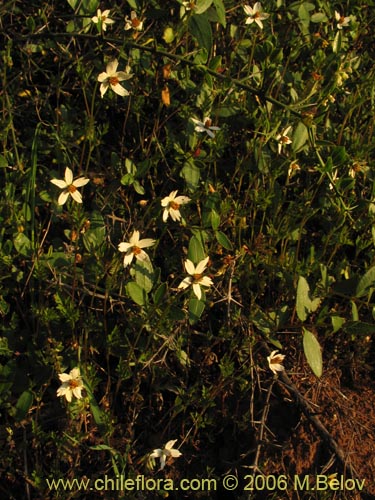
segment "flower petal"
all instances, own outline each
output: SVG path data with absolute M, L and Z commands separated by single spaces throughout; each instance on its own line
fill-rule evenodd
M 146 248 L 154 245 L 155 244 L 155 240 L 153 239 L 147 238 L 145 239 L 139 240 L 137 246 L 140 248 Z
M 77 187 L 81 187 L 87 184 L 90 180 L 90 179 L 83 177 L 81 177 L 73 181 L 73 186 Z
M 191 285 L 193 281 L 192 277 L 188 276 L 189 277 L 185 277 L 184 279 L 178 286 L 179 289 L 185 289 Z
M 117 73 L 116 72 L 118 65 L 119 64 L 117 59 L 114 59 L 107 64 L 106 69 L 108 76 L 113 76 Z
M 118 84 L 115 85 L 111 84 L 110 85 L 111 89 L 117 94 L 123 97 L 129 95 L 129 93 L 125 88 Z
M 70 193 L 73 199 L 78 203 L 82 203 L 83 199 L 82 201 L 82 196 L 80 192 L 76 190 L 76 191 Z
M 188 259 L 185 262 L 185 268 L 188 274 L 190 275 L 194 275 L 196 273 L 196 269 L 194 264 L 193 263 L 193 262 Z
M 58 204 L 60 205 L 64 205 L 66 202 L 69 196 L 69 191 L 63 191 L 60 195 L 58 199 Z
M 51 178 L 50 182 L 57 186 L 61 189 L 65 189 L 67 186 L 67 185 L 65 181 L 66 180 L 52 179 Z
M 209 257 L 206 257 L 206 258 L 199 262 L 195 269 L 195 274 L 202 274 L 206 268 L 207 266 L 208 260 L 209 262 Z
M 202 293 L 201 290 L 200 285 L 197 283 L 193 283 L 192 288 L 193 286 L 193 291 L 196 296 L 200 301 Z

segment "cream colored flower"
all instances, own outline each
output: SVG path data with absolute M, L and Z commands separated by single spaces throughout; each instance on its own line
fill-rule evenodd
M 182 4 L 186 11 L 188 11 L 196 8 L 196 3 L 193 1 L 183 1 Z
M 206 132 L 212 139 L 215 136 L 214 131 L 216 131 L 220 130 L 220 128 L 215 126 L 212 126 L 212 121 L 209 117 L 205 117 L 202 123 L 201 121 L 200 121 L 194 118 L 190 118 L 196 126 L 195 127 L 195 131 L 200 133 L 202 132 Z
M 83 177 L 73 180 L 73 172 L 68 166 L 65 171 L 65 176 L 64 180 L 57 179 L 53 179 L 49 181 L 63 190 L 58 199 L 58 205 L 64 205 L 70 195 L 78 203 L 82 203 L 82 197 L 81 193 L 76 188 L 82 187 L 88 183 L 90 179 Z
M 57 396 L 60 397 L 65 396 L 68 402 L 72 402 L 72 396 L 74 396 L 78 399 L 82 399 L 82 391 L 84 388 L 82 380 L 80 373 L 80 369 L 76 367 L 71 370 L 69 374 L 65 373 L 59 374 L 59 378 L 62 384 L 57 391 Z
M 350 20 L 351 22 L 351 17 L 349 16 L 347 17 L 341 16 L 339 12 L 335 11 L 335 18 L 337 22 L 337 28 L 339 29 L 343 29 L 341 28 L 349 26 Z
M 163 215 L 163 221 L 166 222 L 170 214 L 173 221 L 180 221 L 181 219 L 180 206 L 189 202 L 191 199 L 186 196 L 176 196 L 178 191 L 179 190 L 174 190 L 169 195 L 161 200 L 161 204 L 164 208 Z
M 119 60 L 115 59 L 108 63 L 106 67 L 106 71 L 99 74 L 97 79 L 101 83 L 100 87 L 101 97 L 103 97 L 109 87 L 117 94 L 121 96 L 126 96 L 130 93 L 123 87 L 118 83 L 120 82 L 132 78 L 133 74 L 130 74 L 130 67 L 127 67 L 125 72 L 121 71 L 117 72 L 118 61 Z
M 286 355 L 278 354 L 278 350 L 275 350 L 271 352 L 271 354 L 267 358 L 270 370 L 275 374 L 278 372 L 284 371 L 284 366 L 280 363 L 282 363 Z
M 101 23 L 101 27 L 103 31 L 106 31 L 107 27 L 107 25 L 112 25 L 115 21 L 109 18 L 110 10 L 104 10 L 102 13 L 101 9 L 97 9 L 97 14 L 91 18 L 92 22 L 96 24 Z
M 155 241 L 156 240 L 148 238 L 139 240 L 140 232 L 135 230 L 132 235 L 129 239 L 129 242 L 121 242 L 118 246 L 119 252 L 125 252 L 124 261 L 124 268 L 131 264 L 134 256 L 141 261 L 149 260 L 149 257 L 143 249 L 154 245 Z
M 163 469 L 165 467 L 166 461 L 169 457 L 177 458 L 181 456 L 183 454 L 177 449 L 172 448 L 177 440 L 176 438 L 176 440 L 172 440 L 168 441 L 163 449 L 155 449 L 150 455 L 150 457 L 155 458 L 159 458 L 160 460 L 160 469 Z
M 287 144 L 293 143 L 292 142 L 292 141 L 288 136 L 288 134 L 292 127 L 290 126 L 286 127 L 281 133 L 276 136 L 276 140 L 278 141 L 278 153 L 281 154 L 283 146 Z
M 270 14 L 263 12 L 261 3 L 260 2 L 256 2 L 253 8 L 248 5 L 243 6 L 243 8 L 247 16 L 248 16 L 246 20 L 245 24 L 251 24 L 254 22 L 258 25 L 260 29 L 263 29 L 263 25 L 262 21 L 267 19 L 270 15 Z
M 137 31 L 142 31 L 143 27 L 143 21 L 142 21 L 138 18 L 136 13 L 135 11 L 131 11 L 130 19 L 127 15 L 125 18 L 125 25 L 124 29 L 127 30 L 133 29 Z
M 210 287 L 213 283 L 211 278 L 207 276 L 202 276 L 206 268 L 210 257 L 206 257 L 205 259 L 201 261 L 196 266 L 188 258 L 185 262 L 185 268 L 189 276 L 185 277 L 183 281 L 179 284 L 178 288 L 184 289 L 191 285 L 192 285 L 193 291 L 197 298 L 200 300 L 202 295 L 201 286 Z

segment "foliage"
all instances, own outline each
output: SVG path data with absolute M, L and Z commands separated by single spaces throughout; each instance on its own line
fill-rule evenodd
M 74 0 L 45 2 L 8 0 L 0 6 L 2 105 L 0 172 L 2 180 L 0 258 L 0 395 L 1 431 L 7 444 L 2 453 L 2 470 L 11 485 L 12 498 L 21 498 L 31 487 L 40 498 L 49 496 L 46 479 L 63 477 L 161 475 L 149 460 L 149 454 L 174 438 L 183 456 L 167 464 L 173 478 L 214 477 L 253 464 L 252 446 L 256 425 L 251 420 L 251 403 L 261 410 L 264 400 L 257 384 L 267 385 L 273 379 L 265 357 L 274 346 L 286 353 L 285 368 L 298 371 L 297 351 L 304 351 L 314 374 L 320 376 L 329 360 L 324 350 L 338 352 L 334 362 L 346 369 L 348 344 L 354 347 L 360 369 L 369 370 L 374 313 L 375 202 L 374 177 L 374 57 L 372 40 L 373 2 L 348 1 L 339 16 L 351 16 L 347 25 L 339 25 L 333 5 L 323 1 L 263 2 L 263 30 L 256 21 L 247 24 L 243 6 L 234 0 L 158 1 L 127 0 L 106 6 L 97 0 Z M 60 375 L 76 367 L 80 367 L 85 396 L 69 403 L 56 397 Z M 118 244 L 128 241 L 134 231 L 154 242 L 143 249 L 147 257 L 139 259 L 141 249 L 134 246 L 132 263 L 126 265 Z M 191 199 L 180 207 L 180 218 L 163 220 L 162 200 L 175 190 Z M 62 180 L 68 166 L 77 177 L 91 180 L 85 185 L 67 185 L 68 201 L 59 206 L 60 187 L 51 179 Z M 111 24 L 91 21 L 98 8 L 110 10 Z M 186 265 L 188 259 L 196 268 L 208 257 L 207 267 L 192 275 Z M 82 193 L 82 205 L 72 196 L 77 188 Z M 203 492 L 186 493 L 186 498 L 205 497 Z M 115 77 L 107 64 L 118 60 Z M 21 443 L 25 453 L 17 451 L 16 443 Z M 16 477 L 23 470 L 22 485 Z

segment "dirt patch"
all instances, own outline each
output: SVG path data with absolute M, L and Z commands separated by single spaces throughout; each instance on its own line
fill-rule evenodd
M 317 417 L 344 452 L 345 463 L 350 465 L 358 480 L 363 481 L 367 496 L 359 493 L 356 487 L 352 492 L 344 489 L 326 491 L 324 496 L 308 496 L 308 498 L 333 498 L 358 499 L 362 498 L 375 499 L 375 383 L 371 380 L 357 380 L 353 387 L 346 387 L 341 382 L 341 373 L 339 369 L 332 369 L 324 373 L 320 379 L 316 379 L 307 369 L 305 374 L 290 375 L 290 378 L 303 396 L 311 403 Z M 313 423 L 304 415 L 300 413 L 296 423 L 295 412 L 295 404 L 291 395 L 282 389 L 275 391 L 269 418 L 270 429 L 275 437 L 289 436 L 277 443 L 281 448 L 273 454 L 273 458 L 262 471 L 266 474 L 285 475 L 289 477 L 289 484 L 293 484 L 294 477 L 310 475 L 313 487 L 317 475 L 326 475 L 333 479 L 339 478 L 348 479 L 345 469 L 324 440 L 319 436 Z M 298 499 L 307 497 L 295 491 L 289 491 L 289 498 Z

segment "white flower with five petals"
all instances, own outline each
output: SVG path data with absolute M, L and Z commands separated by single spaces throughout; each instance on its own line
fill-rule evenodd
M 107 25 L 112 25 L 115 21 L 109 18 L 110 10 L 104 10 L 102 13 L 101 9 L 97 9 L 97 14 L 91 18 L 92 22 L 96 24 L 101 23 L 101 27 L 103 31 L 106 31 L 107 27 Z
M 131 264 L 134 256 L 141 261 L 149 261 L 149 257 L 143 249 L 154 245 L 155 241 L 156 240 L 148 238 L 139 240 L 140 235 L 139 231 L 135 230 L 134 231 L 130 238 L 129 237 L 129 242 L 121 242 L 118 246 L 119 251 L 125 253 L 124 260 L 124 268 Z
M 185 277 L 183 281 L 179 284 L 178 288 L 184 289 L 191 285 L 192 285 L 193 291 L 197 298 L 200 300 L 202 295 L 201 286 L 210 287 L 213 283 L 211 278 L 207 276 L 202 276 L 207 266 L 208 260 L 209 262 L 209 257 L 206 257 L 195 266 L 193 262 L 188 259 L 185 262 L 185 268 L 189 276 Z
M 125 18 L 125 25 L 124 29 L 127 30 L 133 29 L 137 31 L 142 31 L 143 27 L 143 21 L 142 21 L 138 18 L 136 12 L 131 10 L 130 19 L 127 15 Z
M 271 352 L 271 354 L 267 358 L 270 370 L 275 374 L 278 372 L 284 371 L 284 366 L 280 363 L 282 363 L 286 355 L 278 354 L 278 350 L 275 350 Z
M 212 126 L 212 121 L 209 117 L 205 117 L 202 122 L 194 118 L 190 118 L 196 126 L 195 127 L 195 131 L 201 133 L 201 132 L 205 132 L 210 136 L 208 137 L 214 138 L 215 136 L 214 131 L 216 131 L 220 130 L 220 128 L 216 126 Z
M 292 127 L 291 126 L 287 126 L 282 132 L 276 136 L 276 140 L 278 141 L 278 153 L 281 154 L 283 146 L 292 143 L 292 141 L 289 137 L 288 134 Z
M 166 461 L 169 457 L 176 458 L 180 457 L 183 454 L 178 450 L 173 448 L 173 447 L 177 440 L 171 440 L 169 441 L 168 441 L 163 449 L 155 449 L 150 455 L 150 457 L 155 458 L 159 458 L 160 460 L 160 469 L 163 469 L 165 467 Z
M 267 19 L 270 15 L 270 14 L 263 12 L 262 6 L 260 2 L 255 2 L 253 9 L 251 6 L 247 5 L 243 6 L 243 8 L 247 16 L 248 16 L 246 20 L 245 24 L 251 24 L 254 22 L 258 25 L 260 29 L 263 29 L 263 25 L 262 21 Z
M 350 20 L 351 22 L 351 18 L 350 16 L 346 17 L 345 16 L 341 16 L 339 12 L 335 11 L 335 17 L 337 24 L 337 28 L 339 29 L 343 29 L 341 28 L 349 26 Z
M 119 83 L 122 81 L 132 78 L 133 74 L 130 73 L 130 67 L 126 67 L 126 71 L 117 71 L 118 64 L 119 64 L 117 59 L 115 59 L 108 63 L 106 67 L 106 71 L 99 74 L 97 79 L 101 83 L 100 87 L 101 97 L 103 97 L 109 87 L 117 94 L 121 96 L 126 96 L 130 93 L 123 87 Z
M 59 374 L 59 378 L 62 384 L 57 391 L 57 397 L 65 396 L 68 402 L 72 402 L 72 396 L 74 396 L 78 399 L 82 399 L 82 391 L 84 388 L 79 368 L 75 367 L 68 373 L 70 374 L 65 373 Z
M 164 197 L 161 201 L 162 207 L 165 207 L 163 213 L 163 221 L 166 222 L 170 214 L 173 221 L 180 221 L 181 219 L 180 206 L 189 202 L 191 200 L 186 196 L 176 196 L 178 191 L 178 190 L 170 192 L 169 196 Z
M 73 172 L 68 166 L 65 171 L 65 176 L 64 180 L 57 179 L 53 179 L 49 181 L 63 190 L 58 199 L 58 205 L 64 205 L 70 195 L 78 203 L 82 203 L 82 197 L 81 193 L 76 188 L 82 187 L 88 183 L 90 179 L 83 177 L 73 180 Z

